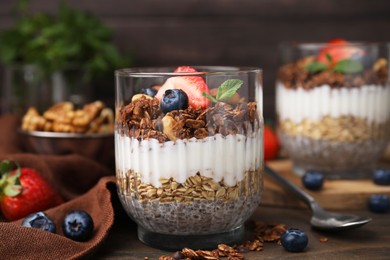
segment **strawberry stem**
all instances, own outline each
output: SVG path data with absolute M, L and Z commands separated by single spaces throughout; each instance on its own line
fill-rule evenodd
M 11 196 L 11 197 L 19 195 L 22 191 L 22 186 L 20 180 L 21 172 L 21 168 L 18 162 L 14 161 L 4 160 L 0 163 L 0 172 L 1 176 L 0 181 L 0 196 L 1 198 L 5 196 Z M 17 169 L 13 170 L 15 166 L 16 164 L 16 168 Z

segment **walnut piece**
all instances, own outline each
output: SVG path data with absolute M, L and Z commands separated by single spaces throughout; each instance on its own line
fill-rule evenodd
M 21 128 L 26 131 L 42 131 L 55 132 L 78 133 L 105 133 L 114 131 L 114 116 L 112 110 L 109 108 L 105 107 L 104 103 L 100 101 L 96 101 L 85 105 L 82 109 L 75 109 L 74 105 L 70 102 L 61 102 L 54 105 L 45 111 L 41 117 L 36 108 L 29 108 L 25 115 L 23 116 Z

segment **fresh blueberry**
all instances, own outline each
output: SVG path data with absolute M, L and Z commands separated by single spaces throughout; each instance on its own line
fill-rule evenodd
M 21 226 L 34 228 L 46 231 L 53 233 L 56 233 L 56 227 L 52 220 L 43 212 L 37 212 L 29 215 L 23 220 L 22 224 L 23 225 Z
M 188 108 L 188 97 L 186 93 L 183 90 L 179 89 L 169 89 L 167 90 L 166 90 L 161 101 L 160 108 L 163 113 L 167 113 L 174 110 L 180 110 Z
M 388 169 L 376 169 L 373 174 L 373 180 L 375 184 L 382 185 L 390 185 L 390 170 Z
M 157 94 L 157 90 L 149 87 L 150 88 L 145 88 L 141 89 L 140 93 L 143 94 L 153 97 Z
M 93 219 L 91 217 L 86 211 L 80 210 L 75 210 L 68 213 L 65 217 L 63 221 L 62 226 L 63 232 L 65 236 L 73 240 L 82 242 L 83 241 L 87 241 L 92 235 L 94 227 Z
M 301 252 L 305 249 L 308 244 L 308 238 L 305 232 L 302 231 L 298 229 L 290 228 L 283 233 L 280 240 L 282 245 L 287 251 L 292 252 Z
M 321 172 L 313 171 L 308 171 L 303 175 L 302 180 L 302 182 L 305 187 L 310 190 L 320 190 L 323 186 L 324 180 L 324 176 Z
M 389 211 L 390 209 L 390 201 L 389 196 L 381 194 L 374 194 L 369 197 L 368 206 L 371 211 L 377 213 L 385 213 Z

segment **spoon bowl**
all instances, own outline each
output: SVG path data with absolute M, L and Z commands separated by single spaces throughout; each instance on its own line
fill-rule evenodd
M 284 187 L 295 193 L 298 197 L 306 202 L 310 207 L 312 211 L 312 217 L 310 221 L 312 227 L 317 229 L 331 231 L 339 231 L 356 228 L 361 226 L 371 221 L 372 219 L 368 217 L 364 217 L 360 216 L 336 213 L 324 210 L 312 196 L 307 193 L 302 189 L 289 181 L 283 177 L 267 166 L 265 166 L 265 173 L 276 181 Z
M 312 208 L 313 215 L 310 221 L 311 224 L 314 228 L 324 230 L 330 230 L 335 231 L 356 228 L 365 224 L 371 221 L 371 218 L 359 216 L 336 213 L 327 211 L 318 206 L 318 203 L 315 210 Z

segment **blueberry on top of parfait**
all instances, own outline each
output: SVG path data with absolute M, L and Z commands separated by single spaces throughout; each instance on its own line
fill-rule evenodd
M 188 102 L 189 100 L 187 95 L 183 90 L 179 89 L 170 89 L 166 90 L 161 101 L 160 107 L 163 113 L 167 113 L 174 110 L 183 110 L 188 108 Z

